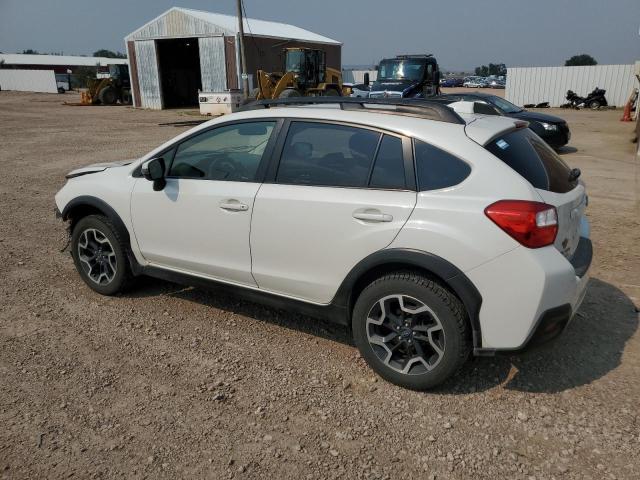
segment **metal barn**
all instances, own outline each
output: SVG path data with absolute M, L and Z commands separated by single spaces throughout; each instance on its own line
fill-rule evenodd
M 238 25 L 237 17 L 185 8 L 174 7 L 125 37 L 126 46 L 129 58 L 134 106 L 143 108 L 156 109 L 198 106 L 198 91 L 217 92 L 241 88 Z M 324 49 L 327 54 L 327 67 L 341 69 L 341 43 L 337 41 L 292 25 L 244 18 L 244 44 L 250 87 L 257 69 L 272 71 L 281 71 L 283 67 L 283 48 L 295 46 Z

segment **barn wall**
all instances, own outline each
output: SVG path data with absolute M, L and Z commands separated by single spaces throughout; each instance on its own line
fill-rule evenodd
M 292 40 L 290 41 L 279 39 L 260 37 L 245 36 L 244 42 L 246 51 L 247 73 L 255 75 L 258 69 L 262 69 L 268 71 L 282 71 L 284 64 L 284 59 L 283 48 L 300 47 L 319 49 L 326 51 L 326 58 L 327 66 L 341 71 L 341 45 L 333 45 Z
M 236 36 L 224 36 L 225 48 L 225 56 L 227 89 L 239 89 L 239 84 L 238 71 L 236 57 L 237 57 L 236 50 Z
M 160 85 L 160 80 L 155 41 L 153 40 L 142 40 L 134 42 L 140 93 L 140 107 L 152 109 L 163 109 Z
M 214 36 L 210 37 L 202 37 L 198 39 L 201 73 L 202 91 L 209 92 L 219 92 L 227 89 L 227 78 L 225 54 L 225 41 L 223 36 Z
M 57 87 L 54 70 L 33 70 L 11 69 L 0 69 L 0 88 L 4 90 L 49 93 L 57 93 Z
M 127 48 L 128 56 L 132 98 L 134 107 L 138 108 L 141 106 L 140 99 L 140 92 L 137 65 L 135 46 L 135 42 L 130 40 L 127 44 Z
M 222 35 L 227 34 L 233 35 L 234 33 L 195 17 L 176 10 L 171 10 L 166 14 L 150 22 L 137 31 L 126 37 L 126 40 L 155 39 L 171 37 L 191 37 L 205 35 Z
M 585 96 L 596 87 L 606 89 L 606 97 L 610 105 L 621 107 L 626 103 L 635 81 L 633 65 L 597 65 L 595 66 L 561 67 L 544 67 L 508 68 L 506 85 L 505 98 L 516 105 L 533 104 L 549 101 L 551 106 L 559 106 L 567 102 L 565 97 L 568 89 L 572 90 L 581 96 Z

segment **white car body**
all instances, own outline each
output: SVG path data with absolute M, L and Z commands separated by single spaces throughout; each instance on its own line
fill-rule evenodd
M 129 235 L 132 256 L 142 268 L 150 267 L 266 293 L 320 307 L 330 305 L 348 274 L 369 256 L 394 249 L 422 251 L 443 260 L 465 274 L 482 298 L 477 317 L 479 332 L 474 344 L 476 354 L 524 347 L 545 311 L 568 305 L 574 314 L 584 295 L 589 275 L 578 276 L 569 259 L 582 236 L 587 236 L 586 218 L 583 214 L 586 198 L 583 184 L 562 195 L 538 189 L 483 147 L 494 136 L 523 126 L 513 119 L 461 113 L 464 124 L 449 123 L 405 115 L 312 107 L 290 107 L 238 112 L 207 122 L 172 139 L 141 158 L 125 164 L 103 164 L 70 172 L 71 177 L 55 197 L 58 210 L 64 213 L 77 200 L 89 196 L 106 203 L 121 220 Z M 169 179 L 164 191 L 154 191 L 152 182 L 133 173 L 143 164 L 194 133 L 243 120 L 276 119 L 338 122 L 381 130 L 407 138 L 420 140 L 468 162 L 472 172 L 460 184 L 436 190 L 389 190 L 188 179 Z M 560 223 L 559 244 L 527 249 L 499 228 L 483 213 L 488 205 L 504 199 L 544 202 L 557 208 Z M 386 215 L 389 221 L 370 222 L 353 216 Z

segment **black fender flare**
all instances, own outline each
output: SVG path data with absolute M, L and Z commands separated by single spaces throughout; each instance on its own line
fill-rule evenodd
M 408 269 L 415 268 L 429 272 L 444 282 L 446 287 L 450 288 L 459 298 L 463 303 L 468 314 L 472 331 L 474 348 L 481 348 L 482 341 L 479 314 L 482 302 L 482 297 L 475 286 L 464 273 L 448 261 L 431 253 L 414 249 L 392 248 L 378 251 L 366 257 L 353 267 L 343 281 L 335 295 L 332 303 L 337 306 L 345 307 L 350 314 L 355 298 L 355 294 L 359 294 L 359 288 L 367 287 L 361 283 L 363 279 L 375 279 L 369 275 L 378 271 L 385 271 L 395 269 Z
M 138 275 L 142 270 L 131 249 L 131 236 L 128 229 L 119 215 L 109 204 L 99 198 L 93 196 L 85 195 L 74 198 L 74 199 L 68 202 L 61 213 L 62 220 L 67 221 L 73 217 L 72 213 L 79 208 L 88 207 L 99 211 L 109 219 L 125 238 L 127 243 L 126 254 L 129 260 L 130 266 L 133 274 Z

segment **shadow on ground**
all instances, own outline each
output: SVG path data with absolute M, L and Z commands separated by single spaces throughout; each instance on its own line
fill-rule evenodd
M 476 358 L 455 378 L 444 384 L 439 391 L 443 393 L 468 393 L 485 390 L 500 385 L 512 390 L 550 393 L 559 392 L 590 383 L 602 377 L 620 365 L 626 343 L 638 328 L 638 316 L 635 305 L 621 290 L 610 284 L 597 279 L 591 279 L 583 303 L 564 333 L 552 342 L 526 353 L 510 356 L 498 356 L 491 358 Z
M 575 153 L 579 150 L 577 148 L 570 146 L 562 146 L 564 147 L 560 147 L 557 151 L 560 155 L 571 154 L 571 153 Z
M 600 378 L 620 365 L 625 344 L 638 328 L 638 316 L 635 305 L 622 291 L 610 284 L 597 279 L 591 279 L 583 304 L 563 335 L 548 344 L 523 354 L 475 358 L 468 362 L 461 372 L 431 393 L 444 394 L 466 394 L 487 390 L 502 384 L 505 388 L 521 391 L 554 393 L 588 384 Z M 132 297 L 167 295 L 198 303 L 222 310 L 231 311 L 237 314 L 345 344 L 353 345 L 349 330 L 345 327 L 328 322 L 264 306 L 237 298 L 225 292 L 184 287 L 158 280 L 149 279 L 145 284 L 128 295 Z

